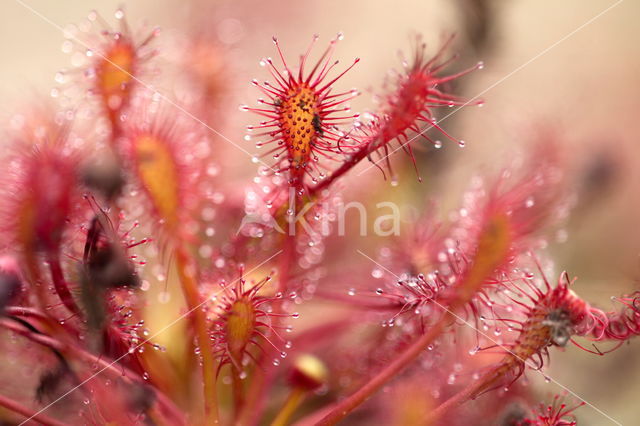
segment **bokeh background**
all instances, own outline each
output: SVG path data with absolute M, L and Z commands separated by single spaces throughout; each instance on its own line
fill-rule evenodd
M 308 44 L 314 32 L 321 35 L 320 46 L 341 30 L 345 35 L 336 55 L 346 63 L 359 56 L 363 61 L 339 83 L 341 88 L 359 87 L 364 93 L 352 103 L 354 111 L 371 109 L 373 93 L 379 90 L 389 69 L 399 67 L 398 50 L 410 51 L 415 34 L 423 34 L 433 53 L 445 34 L 457 33 L 455 49 L 462 54 L 454 68 L 461 69 L 482 59 L 485 67 L 458 82 L 457 92 L 470 98 L 478 95 L 486 101 L 482 108 L 470 107 L 447 118 L 445 128 L 466 141 L 464 149 L 450 142 L 437 152 L 428 148 L 418 155 L 424 183 L 417 183 L 413 170 L 400 167 L 397 187 L 385 182 L 375 168 L 358 178 L 352 176 L 346 185 L 354 195 L 374 187 L 376 198 L 401 202 L 438 196 L 444 208 L 455 206 L 473 174 L 494 171 L 509 165 L 513 156 L 535 141 L 540 129 L 550 129 L 566 151 L 567 165 L 578 200 L 573 215 L 552 246 L 558 268 L 580 278 L 575 288 L 585 298 L 608 308 L 610 296 L 638 289 L 640 241 L 638 187 L 640 180 L 640 119 L 640 49 L 639 2 L 606 0 L 579 1 L 500 0 L 338 1 L 203 1 L 138 0 L 134 1 L 88 0 L 4 0 L 0 6 L 0 117 L 8 120 L 18 106 L 36 94 L 51 92 L 57 70 L 69 67 L 70 57 L 61 51 L 63 26 L 84 19 L 90 9 L 95 9 L 110 20 L 114 9 L 124 4 L 132 27 L 143 20 L 163 28 L 164 34 L 174 41 L 197 28 L 217 38 L 225 55 L 217 64 L 224 76 L 220 89 L 222 97 L 214 128 L 252 153 L 253 144 L 243 140 L 245 125 L 255 120 L 237 109 L 241 103 L 253 104 L 258 95 L 249 83 L 253 77 L 266 78 L 266 71 L 257 65 L 262 56 L 277 56 L 270 36 L 277 35 L 291 63 Z M 635 341 L 602 358 L 571 347 L 563 352 L 554 349 L 548 375 L 623 424 L 637 424 L 640 375 L 640 342 Z M 220 139 L 216 149 L 226 165 L 226 186 L 239 185 L 254 176 L 255 166 L 246 154 Z M 587 406 L 577 411 L 581 425 L 608 425 L 608 420 Z M 172 63 L 176 49 L 160 43 L 159 64 Z M 160 90 L 180 93 L 169 78 L 159 83 Z M 553 383 L 538 383 L 542 393 L 562 391 Z M 361 190 L 362 180 L 376 184 Z

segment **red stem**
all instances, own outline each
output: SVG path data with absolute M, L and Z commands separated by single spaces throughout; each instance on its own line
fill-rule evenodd
M 237 416 L 241 413 L 242 408 L 244 404 L 244 389 L 243 382 L 240 376 L 240 371 L 237 366 L 233 363 L 231 368 L 232 372 L 232 387 L 234 410 L 234 415 Z
M 397 374 L 403 370 L 415 360 L 427 347 L 434 339 L 440 335 L 445 326 L 450 320 L 450 314 L 448 310 L 431 328 L 402 353 L 363 386 L 350 396 L 337 404 L 333 408 L 317 425 L 333 425 L 337 423 L 345 417 L 375 393 L 385 384 Z
M 213 353 L 208 330 L 208 323 L 205 313 L 201 308 L 203 301 L 199 291 L 195 275 L 194 265 L 185 246 L 178 246 L 175 253 L 177 269 L 183 293 L 189 312 L 189 319 L 194 332 L 197 337 L 202 363 L 201 367 L 202 373 L 204 400 L 204 420 L 207 425 L 219 424 L 219 420 L 216 372 L 218 368 L 218 362 Z
M 236 419 L 235 424 L 240 426 L 256 424 L 262 407 L 262 400 L 264 391 L 268 386 L 265 384 L 271 382 L 274 370 L 270 368 L 265 355 L 260 360 L 258 368 L 254 369 L 255 372 L 252 376 L 250 386 L 248 386 L 248 392 L 245 398 L 245 402 L 243 407 Z
M 46 325 L 50 325 L 50 318 L 35 308 L 18 306 L 9 306 L 5 308 L 5 313 L 6 315 L 22 317 L 29 318 L 34 318 Z
M 340 177 L 345 174 L 358 164 L 362 160 L 370 154 L 370 144 L 367 144 L 361 148 L 356 153 L 351 156 L 351 159 L 344 163 L 326 179 L 322 181 L 309 190 L 311 197 L 315 196 L 324 189 L 327 188 L 335 181 Z
M 48 261 L 52 279 L 56 292 L 64 305 L 72 314 L 80 316 L 83 315 L 75 302 L 69 288 L 68 283 L 65 281 L 59 258 L 57 254 L 52 254 L 48 257 Z
M 284 240 L 282 258 L 281 262 L 279 266 L 279 270 L 278 291 L 282 292 L 285 297 L 288 288 L 291 275 L 291 269 L 295 267 L 296 261 L 295 249 L 296 241 L 296 236 L 287 233 Z
M 98 372 L 92 378 L 103 372 L 111 373 L 112 377 L 119 378 L 125 377 L 130 380 L 142 384 L 147 383 L 134 372 L 123 366 L 94 355 L 75 346 L 64 344 L 46 335 L 35 333 L 12 321 L 7 319 L 0 319 L 0 326 L 19 334 L 28 339 L 43 346 L 56 350 L 64 355 L 73 357 L 89 365 L 93 365 L 97 366 Z M 182 414 L 166 396 L 160 392 L 156 391 L 157 400 L 163 412 L 171 416 L 176 424 L 184 424 L 184 420 Z
M 25 263 L 27 268 L 28 274 L 27 274 L 32 285 L 40 308 L 48 316 L 53 319 L 52 315 L 48 310 L 48 304 L 47 295 L 44 283 L 42 282 L 38 260 L 35 254 L 32 250 L 25 250 Z
M 53 319 L 42 312 L 34 308 L 18 306 L 9 306 L 5 308 L 5 314 L 8 316 L 20 317 L 25 318 L 30 318 L 35 321 L 49 333 L 54 333 L 63 330 L 71 336 L 77 336 L 78 332 L 67 322 L 60 324 L 59 321 Z M 66 334 L 61 337 L 66 338 Z
M 251 381 L 250 386 L 248 386 L 249 392 L 245 399 L 244 404 L 236 420 L 236 424 L 241 425 L 250 425 L 258 423 L 259 416 L 263 409 L 268 390 L 274 382 L 276 368 L 270 360 L 278 356 L 274 348 L 268 345 L 260 359 L 259 368 L 261 371 L 253 375 Z M 296 265 L 295 247 L 296 241 L 296 234 L 291 235 L 288 228 L 283 244 L 283 252 L 281 257 L 281 261 L 278 266 L 279 275 L 278 284 L 278 290 L 285 295 L 289 286 L 291 271 Z M 272 307 L 275 313 L 282 313 L 282 303 L 275 303 Z M 282 319 L 276 316 L 274 324 L 278 325 Z
M 43 425 L 48 426 L 65 426 L 65 424 L 41 413 L 38 414 L 33 410 L 24 406 L 17 402 L 5 396 L 0 395 L 0 406 L 5 407 L 5 408 L 22 416 L 26 419 L 31 419 Z
M 428 420 L 429 424 L 433 424 L 451 409 L 467 401 L 482 388 L 487 385 L 487 380 L 493 378 L 496 372 L 496 369 L 492 369 L 481 377 L 480 379 L 476 380 L 456 394 L 450 397 L 450 398 L 440 405 L 429 414 Z

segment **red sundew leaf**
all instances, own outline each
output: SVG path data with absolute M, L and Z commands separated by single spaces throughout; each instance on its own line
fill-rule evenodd
M 262 141 L 257 143 L 257 147 L 274 146 L 264 155 L 272 155 L 276 160 L 276 173 L 286 172 L 289 185 L 298 188 L 304 188 L 307 184 L 304 177 L 309 175 L 314 182 L 324 175 L 319 165 L 322 159 L 331 160 L 337 155 L 354 149 L 347 136 L 337 126 L 353 116 L 343 114 L 350 110 L 344 104 L 358 94 L 355 90 L 332 94 L 333 84 L 354 66 L 360 59 L 355 59 L 352 65 L 337 76 L 327 81 L 330 72 L 339 61 L 332 62 L 332 57 L 336 44 L 343 37 L 339 34 L 330 44 L 309 73 L 305 73 L 305 65 L 312 47 L 318 37 L 314 36 L 313 41 L 305 54 L 301 57 L 298 72 L 294 73 L 288 66 L 280 49 L 277 39 L 273 39 L 284 67 L 284 73 L 278 70 L 270 58 L 262 59 L 261 65 L 266 66 L 275 80 L 275 84 L 253 80 L 253 84 L 259 88 L 269 98 L 258 100 L 266 108 L 252 108 L 242 105 L 241 110 L 253 112 L 267 119 L 256 125 L 247 127 L 250 132 L 260 129 L 260 133 L 254 134 L 250 137 L 267 137 Z
M 281 326 L 276 323 L 277 318 L 281 317 L 298 318 L 298 314 L 277 313 L 271 311 L 270 305 L 276 303 L 284 297 L 280 292 L 274 295 L 265 295 L 265 289 L 267 285 L 273 282 L 270 275 L 256 282 L 248 282 L 243 276 L 243 269 L 241 268 L 240 277 L 229 283 L 224 280 L 219 282 L 219 291 L 214 292 L 214 296 L 208 295 L 209 302 L 206 309 L 211 320 L 210 332 L 215 353 L 220 360 L 220 365 L 231 364 L 239 371 L 243 370 L 245 357 L 254 357 L 248 349 L 254 345 L 260 347 L 261 340 L 276 349 L 283 359 L 288 354 L 271 341 L 270 337 L 274 336 L 279 340 L 284 341 L 279 330 L 291 332 L 291 326 Z M 279 364 L 279 360 L 275 359 L 273 364 Z M 285 349 L 291 344 L 285 342 Z
M 199 178 L 203 176 L 205 165 L 203 159 L 197 155 L 202 145 L 209 143 L 202 136 L 201 129 L 197 124 L 171 113 L 150 99 L 141 99 L 132 106 L 132 112 L 128 115 L 123 127 L 122 148 L 121 152 L 127 165 L 132 171 L 151 204 L 151 212 L 173 238 L 184 232 L 186 222 L 195 204 L 200 198 Z
M 140 76 L 145 74 L 146 63 L 156 54 L 156 50 L 150 48 L 150 44 L 159 33 L 159 28 L 145 30 L 147 34 L 134 34 L 128 24 L 123 9 L 117 9 L 114 15 L 118 22 L 118 28 L 113 28 L 96 12 L 92 10 L 87 19 L 91 26 L 88 30 L 80 32 L 75 29 L 67 31 L 67 41 L 63 46 L 63 51 L 83 55 L 89 58 L 87 63 L 80 64 L 76 69 L 59 73 L 57 79 L 64 83 L 66 79 L 65 73 L 71 75 L 80 71 L 87 80 L 89 93 L 98 97 L 100 105 L 110 122 L 113 135 L 112 142 L 116 142 L 120 126 L 120 116 L 127 108 L 132 98 L 133 88 L 140 83 Z
M 48 118 L 39 121 L 37 117 L 31 117 L 29 122 L 11 135 L 10 154 L 6 161 L 11 165 L 3 171 L 2 184 L 5 197 L 2 209 L 4 227 L 9 239 L 25 252 L 45 251 L 51 254 L 58 251 L 63 241 L 63 235 L 72 216 L 76 217 L 81 193 L 78 181 L 78 166 L 81 155 L 80 150 L 71 143 L 69 124 L 65 121 L 61 124 Z
M 405 69 L 396 75 L 395 90 L 383 96 L 383 103 L 379 111 L 371 115 L 368 123 L 362 125 L 354 134 L 354 138 L 367 146 L 367 155 L 371 157 L 376 152 L 381 158 L 374 163 L 384 163 L 390 171 L 389 155 L 401 149 L 407 153 L 416 165 L 411 143 L 420 136 L 439 148 L 442 142 L 433 140 L 421 130 L 422 125 L 427 125 L 428 129 L 435 128 L 447 138 L 463 146 L 464 142 L 451 137 L 437 122 L 434 112 L 434 108 L 474 105 L 480 105 L 484 102 L 477 100 L 467 100 L 444 92 L 441 86 L 482 67 L 482 63 L 460 72 L 445 76 L 439 76 L 440 72 L 457 57 L 444 60 L 442 58 L 453 39 L 452 35 L 432 58 L 426 59 L 426 45 L 418 37 L 418 45 L 411 65 L 405 64 Z M 393 150 L 389 144 L 395 140 L 401 145 Z M 419 134 L 411 138 L 407 135 L 411 131 Z

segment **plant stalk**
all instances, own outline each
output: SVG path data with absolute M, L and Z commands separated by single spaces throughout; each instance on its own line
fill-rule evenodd
M 241 410 L 236 420 L 236 425 L 251 425 L 257 423 L 259 414 L 263 409 L 265 397 L 270 386 L 273 385 L 276 368 L 269 360 L 276 356 L 275 350 L 269 345 L 261 355 L 258 368 L 256 369 L 256 373 L 252 375 L 251 382 Z M 296 258 L 295 254 L 296 234 L 291 235 L 288 228 L 287 233 L 284 237 L 281 259 L 278 265 L 278 284 L 277 291 L 286 294 L 289 284 L 291 276 L 291 270 L 295 266 Z M 276 302 L 272 307 L 275 313 L 282 313 L 282 308 L 281 302 Z M 280 324 L 281 318 L 275 317 L 276 325 Z
M 18 334 L 32 341 L 62 354 L 66 357 L 71 357 L 76 359 L 89 365 L 96 365 L 99 371 L 91 376 L 92 378 L 103 372 L 109 373 L 114 378 L 121 378 L 125 377 L 134 382 L 142 384 L 146 383 L 139 375 L 124 366 L 112 362 L 102 357 L 97 357 L 93 354 L 77 347 L 63 343 L 44 334 L 36 333 L 19 324 L 15 323 L 8 319 L 0 319 L 0 326 Z M 163 413 L 171 417 L 174 424 L 184 424 L 183 416 L 170 399 L 162 393 L 156 392 L 157 401 Z
M 508 370 L 504 368 L 504 364 L 500 364 L 499 366 L 490 370 L 477 380 L 474 381 L 457 393 L 452 396 L 432 411 L 429 415 L 430 422 L 434 423 L 438 420 L 451 409 L 473 398 L 478 395 L 478 392 L 486 388 L 500 378 Z
M 306 390 L 300 387 L 296 387 L 292 389 L 283 406 L 278 413 L 273 421 L 272 420 L 271 426 L 285 426 L 289 423 L 291 418 L 295 411 L 303 401 L 306 393 Z
M 51 276 L 55 290 L 64 306 L 74 315 L 81 315 L 81 312 L 74 300 L 69 289 L 68 284 L 65 280 L 59 258 L 57 254 L 51 254 L 47 259 L 49 265 Z
M 240 414 L 244 403 L 244 389 L 243 382 L 240 376 L 240 369 L 234 364 L 232 364 L 231 368 L 232 384 L 232 388 L 234 408 L 234 414 L 237 418 Z
M 25 419 L 29 420 L 33 420 L 44 426 L 65 426 L 65 423 L 61 422 L 43 414 L 35 411 L 26 407 L 15 401 L 5 396 L 0 395 L 0 406 L 5 408 L 24 417 Z
M 380 389 L 384 385 L 413 362 L 427 347 L 431 343 L 440 335 L 446 324 L 450 321 L 451 317 L 450 311 L 446 311 L 440 319 L 424 334 L 389 364 L 353 394 L 337 404 L 334 407 L 328 414 L 316 424 L 326 426 L 336 424 Z
M 354 154 L 351 156 L 350 160 L 345 162 L 327 178 L 310 189 L 310 196 L 315 196 L 324 189 L 328 188 L 335 181 L 354 167 L 371 153 L 371 147 L 367 144 L 361 148 Z
M 203 303 L 194 277 L 195 271 L 189 271 L 190 266 L 190 258 L 185 247 L 178 247 L 176 251 L 176 261 L 178 273 L 182 287 L 182 289 L 194 330 L 197 337 L 200 355 L 202 362 L 202 371 L 203 381 L 205 422 L 210 425 L 219 423 L 219 417 L 217 401 L 216 376 L 216 364 L 210 342 L 206 317 L 201 307 Z

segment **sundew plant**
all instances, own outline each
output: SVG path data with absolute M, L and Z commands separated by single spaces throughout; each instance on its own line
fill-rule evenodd
M 499 117 L 491 111 L 492 89 L 619 4 L 604 5 L 598 15 L 503 76 L 487 82 L 483 76 L 505 44 L 499 28 L 509 6 L 496 1 L 474 0 L 428 4 L 433 13 L 449 10 L 449 26 L 369 27 L 364 17 L 355 27 L 370 32 L 403 31 L 405 43 L 389 48 L 345 48 L 349 35 L 327 18 L 320 35 L 312 25 L 286 27 L 290 21 L 306 17 L 300 5 L 195 1 L 166 12 L 161 26 L 133 17 L 125 8 L 93 10 L 75 24 L 60 25 L 35 6 L 16 0 L 15 6 L 58 31 L 63 52 L 69 55 L 45 91 L 24 86 L 20 100 L 5 101 L 0 176 L 0 420 L 1 424 L 83 425 L 466 425 L 540 426 L 621 424 L 617 412 L 593 397 L 600 386 L 619 396 L 637 380 L 635 335 L 640 334 L 640 288 L 629 265 L 606 284 L 577 277 L 615 268 L 599 253 L 602 247 L 637 258 L 636 229 L 611 229 L 586 239 L 590 211 L 597 211 L 613 188 L 625 185 L 624 169 L 633 169 L 633 153 L 612 152 L 610 143 L 592 143 L 578 152 L 570 142 L 584 135 L 556 117 L 515 112 Z M 514 142 L 499 149 L 474 129 L 491 126 Z M 612 383 L 587 376 L 597 367 Z M 591 102 L 603 105 L 610 100 L 593 95 Z M 566 377 L 585 377 L 584 382 L 568 382 Z M 603 109 L 615 116 L 615 102 Z M 559 63 L 551 74 L 566 72 Z M 636 212 L 633 201 L 623 209 Z

